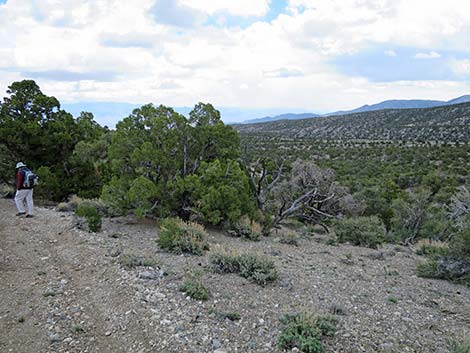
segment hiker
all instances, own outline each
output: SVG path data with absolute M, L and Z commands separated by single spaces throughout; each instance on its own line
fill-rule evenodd
M 17 216 L 26 215 L 27 218 L 33 217 L 33 189 L 35 182 L 33 179 L 36 177 L 23 162 L 18 162 L 16 165 L 17 174 L 16 177 L 16 185 L 17 189 L 15 197 L 15 201 L 18 211 Z M 28 212 L 26 213 L 24 205 L 26 199 L 26 203 Z

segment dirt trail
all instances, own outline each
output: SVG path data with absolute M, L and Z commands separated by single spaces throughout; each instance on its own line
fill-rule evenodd
M 326 244 L 326 236 L 309 234 L 299 238 L 299 246 L 281 244 L 277 235 L 255 242 L 232 238 L 215 231 L 209 233 L 211 251 L 223 248 L 240 252 L 252 252 L 272 257 L 279 270 L 280 278 L 273 284 L 261 287 L 235 275 L 216 274 L 208 268 L 208 256 L 183 256 L 161 252 L 155 241 L 157 234 L 155 224 L 137 223 L 127 218 L 104 219 L 102 232 L 94 234 L 77 229 L 74 215 L 37 207 L 36 217 L 29 219 L 16 217 L 13 201 L 0 199 L 0 352 L 27 353 L 182 353 L 209 353 L 281 352 L 276 344 L 281 328 L 280 319 L 284 314 L 303 311 L 320 315 L 336 314 L 338 329 L 335 336 L 324 341 L 327 352 L 350 353 L 388 352 L 445 353 L 450 352 L 448 340 L 470 335 L 470 288 L 443 281 L 418 278 L 415 274 L 416 264 L 424 260 L 407 248 L 387 245 L 378 250 L 343 245 L 335 246 Z M 199 271 L 211 297 L 205 302 L 194 301 L 178 290 L 188 274 L 195 270 Z M 154 266 L 125 269 L 118 264 L 124 255 L 143 256 L 156 260 Z M 227 320 L 226 313 L 236 314 L 240 320 Z
M 37 208 L 36 217 L 29 219 L 16 217 L 13 202 L 6 200 L 0 200 L 0 337 L 0 352 L 29 353 L 38 352 L 142 352 L 149 348 L 149 338 L 140 324 L 140 318 L 143 314 L 140 303 L 135 300 L 134 290 L 122 281 L 118 268 L 112 265 L 111 260 L 101 248 L 92 244 L 72 228 L 73 220 L 71 215 L 61 216 L 52 210 Z M 120 317 L 119 324 L 123 327 L 115 327 L 116 317 Z

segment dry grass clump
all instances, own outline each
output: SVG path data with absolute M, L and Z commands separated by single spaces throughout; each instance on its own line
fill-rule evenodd
M 217 252 L 212 254 L 208 257 L 214 271 L 220 273 L 236 273 L 245 278 L 262 286 L 264 286 L 271 282 L 275 281 L 278 277 L 278 272 L 273 260 L 267 256 L 255 254 L 242 254 L 238 255 L 233 253 L 225 252 Z
M 62 202 L 57 205 L 56 210 L 62 212 L 72 212 L 76 210 L 79 206 L 84 205 L 91 206 L 98 210 L 102 214 L 107 214 L 107 207 L 101 200 L 97 199 L 84 199 L 76 195 L 72 195 L 67 202 Z
M 206 239 L 207 237 L 207 233 L 202 225 L 192 222 L 185 222 L 178 218 L 167 218 L 160 223 L 160 234 L 157 240 L 158 245 L 163 249 L 177 254 L 184 253 L 188 253 L 196 255 L 203 255 L 204 251 L 209 249 L 209 245 Z
M 415 246 L 416 248 L 416 253 L 420 255 L 432 256 L 435 255 L 444 255 L 448 253 L 449 249 L 449 244 L 446 242 L 427 239 L 419 239 Z
M 138 267 L 154 267 L 158 265 L 158 263 L 157 259 L 139 255 L 131 254 L 122 254 L 121 256 L 120 254 L 118 261 L 120 265 L 124 268 L 128 270 L 134 269 Z
M 281 237 L 280 242 L 280 243 L 296 246 L 300 245 L 299 244 L 299 236 L 294 232 L 290 231 Z
M 261 224 L 251 219 L 247 216 L 242 216 L 237 222 L 231 223 L 228 227 L 227 233 L 232 236 L 239 237 L 251 240 L 257 241 L 260 237 L 263 229 Z

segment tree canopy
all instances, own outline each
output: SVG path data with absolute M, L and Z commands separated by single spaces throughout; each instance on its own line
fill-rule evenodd
M 90 160 L 73 158 L 75 148 L 79 142 L 90 143 L 103 135 L 106 130 L 95 121 L 91 113 L 82 113 L 78 118 L 74 118 L 71 114 L 61 109 L 59 101 L 54 97 L 48 96 L 42 93 L 38 85 L 32 80 L 24 80 L 19 82 L 14 82 L 8 87 L 7 95 L 0 104 L 0 148 L 2 152 L 0 160 L 0 177 L 2 181 L 10 183 L 14 175 L 14 166 L 17 161 L 22 161 L 32 168 L 38 171 L 43 182 L 39 192 L 50 199 L 59 200 L 71 193 L 83 189 L 89 190 L 89 185 L 85 185 L 82 179 L 83 173 L 74 173 L 83 168 L 86 168 Z M 97 195 L 97 186 L 90 194 Z

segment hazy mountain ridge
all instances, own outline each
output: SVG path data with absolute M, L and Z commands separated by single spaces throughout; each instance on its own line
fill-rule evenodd
M 339 111 L 331 113 L 326 114 L 323 116 L 343 115 L 348 114 L 379 110 L 386 109 L 417 109 L 428 108 L 445 105 L 447 102 L 442 101 L 426 100 L 388 100 L 376 104 L 368 105 L 364 105 L 358 108 L 352 110 L 346 111 Z
M 291 113 L 287 113 L 285 114 L 277 115 L 272 117 L 270 116 L 265 117 L 256 119 L 253 119 L 247 120 L 243 122 L 244 124 L 255 123 L 259 123 L 272 121 L 283 120 L 297 120 L 301 119 L 317 117 L 321 116 L 321 115 L 313 113 L 301 113 L 297 114 Z
M 238 124 L 239 123 L 244 124 L 259 123 L 282 120 L 296 120 L 315 117 L 340 115 L 384 109 L 399 109 L 424 108 L 470 102 L 470 95 L 466 95 L 448 101 L 422 100 L 389 100 L 379 103 L 371 105 L 367 105 L 348 111 L 339 111 L 321 115 L 314 113 L 301 113 L 295 112 L 287 113 L 283 113 L 285 110 L 278 108 L 274 109 L 257 109 L 221 107 L 217 107 L 226 123 Z M 144 104 L 139 104 L 115 102 L 82 102 L 80 103 L 63 103 L 62 108 L 76 116 L 82 111 L 92 112 L 97 120 L 102 124 L 113 128 L 117 122 L 130 114 L 135 109 Z M 174 107 L 174 110 L 183 115 L 187 116 L 192 107 Z M 245 120 L 254 116 L 262 116 L 263 113 L 269 115 L 259 118 Z
M 470 95 L 465 95 L 448 101 L 447 100 L 446 105 L 458 104 L 461 103 L 470 102 Z
M 425 141 L 470 142 L 470 102 L 453 105 L 448 105 L 431 108 L 399 109 L 387 109 L 381 110 L 323 117 L 314 119 L 292 120 L 286 120 L 255 124 L 248 124 L 235 126 L 241 134 L 262 134 L 276 137 L 299 138 L 310 138 L 332 140 L 390 140 Z
M 244 121 L 243 124 L 258 123 L 281 120 L 297 120 L 311 117 L 330 116 L 342 115 L 386 109 L 412 109 L 429 108 L 468 102 L 470 102 L 470 95 L 466 95 L 447 101 L 414 99 L 410 100 L 388 100 L 378 103 L 370 105 L 366 105 L 350 110 L 333 112 L 324 114 L 308 113 L 296 114 L 288 113 L 275 116 L 269 116 L 257 119 L 252 119 Z
M 461 103 L 470 102 L 470 95 L 464 95 L 447 101 L 431 100 L 422 100 L 418 99 L 408 100 L 387 100 L 376 104 L 370 105 L 365 105 L 355 109 L 347 111 L 339 111 L 331 113 L 325 114 L 322 116 L 343 115 L 353 113 L 372 111 L 386 109 L 412 109 L 429 108 L 441 106 L 450 105 Z

